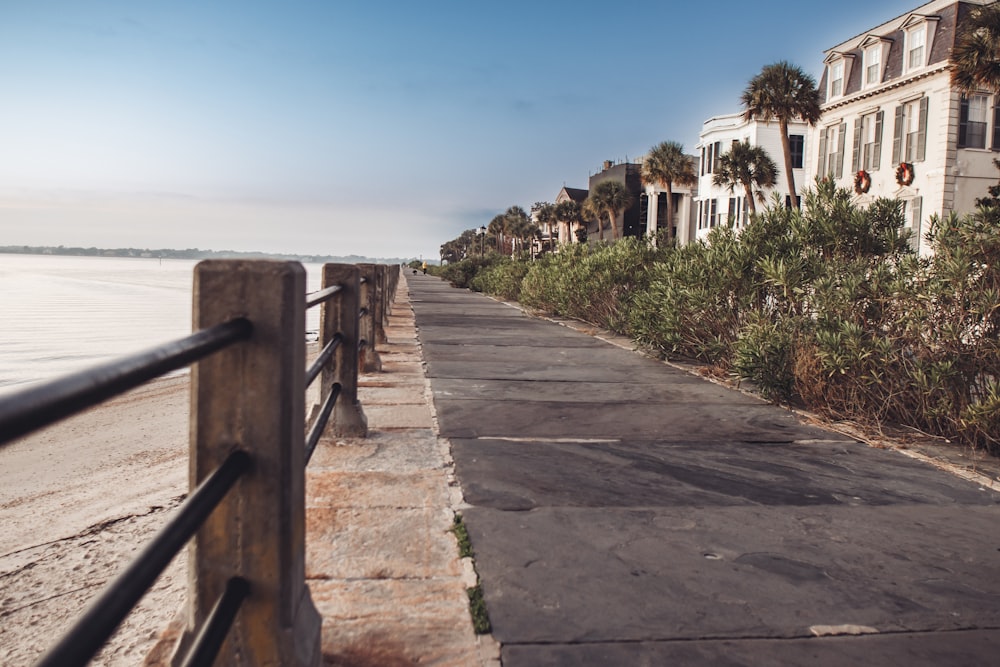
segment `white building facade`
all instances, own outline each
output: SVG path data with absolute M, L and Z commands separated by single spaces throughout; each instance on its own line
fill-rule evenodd
M 778 167 L 775 187 L 765 192 L 768 204 L 773 193 L 777 193 L 786 204 L 790 204 L 779 123 L 775 121 L 768 123 L 744 120 L 743 115 L 739 113 L 713 117 L 704 122 L 697 147 L 699 151 L 699 180 L 695 202 L 693 238 L 705 238 L 713 227 L 730 225 L 739 230 L 749 222 L 749 211 L 742 186 L 737 186 L 732 191 L 727 185 L 715 185 L 714 178 L 720 156 L 728 152 L 734 143 L 745 142 L 763 148 Z M 805 181 L 806 173 L 805 164 L 807 152 L 808 125 L 801 121 L 793 121 L 788 124 L 795 188 L 799 192 L 810 183 Z
M 986 196 L 988 187 L 997 183 L 998 172 L 992 160 L 1000 149 L 1000 98 L 986 90 L 964 97 L 950 83 L 950 58 L 957 34 L 971 10 L 990 1 L 935 0 L 825 51 L 824 71 L 819 84 L 823 111 L 821 120 L 812 131 L 807 164 L 810 182 L 815 176 L 833 178 L 839 186 L 852 188 L 861 206 L 883 196 L 901 200 L 912 246 L 923 255 L 931 251 L 924 237 L 930 216 L 973 211 L 976 198 Z

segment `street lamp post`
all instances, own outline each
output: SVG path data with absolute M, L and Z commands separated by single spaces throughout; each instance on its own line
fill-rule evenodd
M 481 226 L 478 231 L 481 238 L 481 256 L 485 256 L 485 237 L 487 230 L 486 226 Z

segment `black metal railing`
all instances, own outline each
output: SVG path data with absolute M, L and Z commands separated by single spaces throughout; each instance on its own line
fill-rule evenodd
M 68 633 L 41 658 L 40 666 L 86 665 L 174 558 L 194 536 L 196 547 L 189 569 L 191 625 L 173 651 L 187 665 L 212 665 L 237 625 L 242 653 L 228 652 L 226 660 L 292 664 L 298 659 L 318 661 L 319 628 L 304 579 L 304 469 L 331 420 L 336 435 L 365 436 L 368 428 L 357 397 L 358 373 L 365 355 L 374 355 L 375 332 L 382 330 L 398 279 L 398 267 L 324 265 L 323 289 L 304 298 L 304 270 L 294 262 L 203 261 L 195 270 L 195 323 L 202 329 L 190 336 L 41 385 L 0 400 L 0 446 L 170 372 L 192 364 L 192 484 L 201 479 L 177 513 L 136 558 L 96 599 Z M 304 363 L 304 310 L 321 305 L 321 352 L 307 370 Z M 321 404 L 307 435 L 303 432 L 304 391 L 321 377 Z M 243 434 L 243 442 L 232 442 L 230 434 Z

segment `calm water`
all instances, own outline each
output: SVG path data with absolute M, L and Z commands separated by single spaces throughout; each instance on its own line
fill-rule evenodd
M 0 254 L 0 395 L 22 387 L 27 383 L 58 376 L 112 358 L 184 336 L 191 332 L 192 271 L 197 261 L 92 257 L 74 257 Z M 308 292 L 319 288 L 321 265 L 306 265 Z M 306 329 L 318 329 L 318 309 L 308 310 Z

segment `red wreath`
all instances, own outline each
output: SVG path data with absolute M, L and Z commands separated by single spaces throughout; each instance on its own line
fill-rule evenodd
M 914 171 L 912 163 L 903 162 L 899 164 L 896 170 L 896 180 L 899 185 L 909 185 L 913 182 L 914 176 Z
M 854 191 L 859 195 L 863 194 L 868 192 L 871 186 L 871 178 L 867 171 L 861 170 L 855 174 L 854 183 Z

